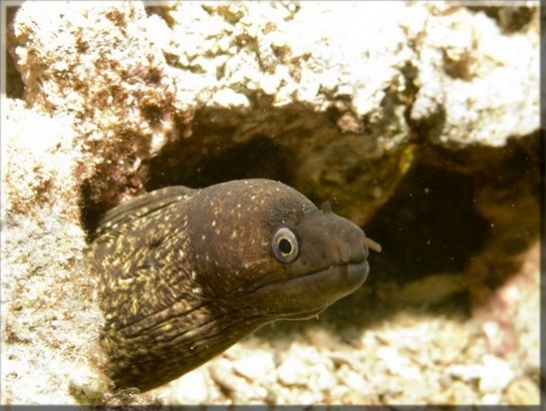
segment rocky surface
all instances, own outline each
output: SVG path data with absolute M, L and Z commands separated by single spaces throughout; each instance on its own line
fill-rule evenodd
M 124 403 L 273 404 L 303 403 L 310 404 L 539 404 L 539 232 L 545 137 L 539 130 L 539 3 L 530 1 L 515 7 L 464 7 L 451 2 L 260 3 L 240 2 L 172 2 L 147 7 L 142 3 L 31 2 L 3 9 L 7 32 L 7 95 L 2 96 L 2 403 Z M 100 213 L 137 194 L 171 184 L 198 186 L 244 177 L 269 177 L 290 184 L 318 203 L 330 199 L 336 212 L 364 226 L 368 235 L 382 243 L 385 252 L 371 260 L 372 271 L 367 285 L 313 321 L 270 324 L 206 365 L 163 388 L 141 395 L 132 391 L 113 392 L 100 371 L 104 357 L 96 342 L 102 322 L 95 291 L 96 277 L 86 266 L 87 235 Z

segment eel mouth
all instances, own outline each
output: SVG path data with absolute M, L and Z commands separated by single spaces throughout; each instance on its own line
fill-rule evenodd
M 263 284 L 254 289 L 248 297 L 257 305 L 261 306 L 269 315 L 279 318 L 292 319 L 303 319 L 315 316 L 326 309 L 333 303 L 351 293 L 361 286 L 366 279 L 369 272 L 369 264 L 367 260 L 335 265 L 300 276 L 276 281 Z
M 348 288 L 352 291 L 360 286 L 367 278 L 369 271 L 369 264 L 367 260 L 363 260 L 359 262 L 354 262 L 335 265 L 332 265 L 325 269 L 320 270 L 297 277 L 292 278 L 284 281 L 287 286 L 292 287 L 305 287 L 305 289 L 310 290 L 321 285 L 337 288 L 339 290 Z

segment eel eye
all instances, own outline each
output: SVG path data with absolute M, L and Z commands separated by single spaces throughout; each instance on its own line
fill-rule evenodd
M 277 260 L 283 263 L 289 263 L 295 260 L 299 253 L 299 244 L 295 233 L 291 230 L 285 227 L 282 227 L 275 231 L 272 237 L 271 246 L 272 252 Z

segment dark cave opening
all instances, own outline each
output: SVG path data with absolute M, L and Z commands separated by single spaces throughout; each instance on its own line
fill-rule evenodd
M 472 176 L 460 174 L 418 163 L 406 176 L 391 199 L 382 208 L 365 228 L 366 234 L 382 243 L 383 250 L 381 254 L 373 253 L 370 257 L 372 272 L 366 283 L 370 284 L 386 281 L 404 282 L 418 279 L 434 273 L 458 272 L 464 269 L 470 259 L 483 245 L 487 234 L 488 223 L 474 209 L 474 181 Z
M 150 179 L 146 186 L 147 192 L 168 185 L 183 185 L 194 188 L 201 188 L 219 183 L 238 179 L 255 178 L 267 178 L 281 181 L 290 184 L 291 176 L 291 158 L 282 146 L 269 137 L 263 136 L 257 136 L 246 142 L 217 149 L 206 156 L 201 156 L 201 160 L 190 167 L 172 167 L 167 170 L 164 165 L 166 161 L 160 156 L 152 160 L 150 166 Z M 173 155 L 170 151 L 165 155 Z

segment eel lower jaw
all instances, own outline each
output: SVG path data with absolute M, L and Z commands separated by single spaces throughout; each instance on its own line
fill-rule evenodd
M 369 270 L 367 259 L 359 262 L 329 266 L 328 268 L 292 278 L 265 284 L 254 290 L 248 297 L 255 306 L 259 305 L 268 315 L 280 319 L 303 319 L 316 316 L 338 300 L 353 292 L 363 284 L 367 277 Z

